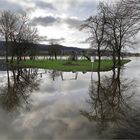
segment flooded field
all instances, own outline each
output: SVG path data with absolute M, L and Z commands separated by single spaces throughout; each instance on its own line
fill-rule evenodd
M 133 60 L 120 69 L 116 69 L 108 72 L 96 72 L 92 73 L 72 72 L 64 72 L 41 69 L 36 69 L 14 68 L 11 70 L 0 70 L 0 135 L 1 139 L 41 139 L 45 138 L 56 139 L 102 139 L 129 138 L 140 139 L 139 129 L 140 130 L 140 91 L 140 58 L 130 58 Z

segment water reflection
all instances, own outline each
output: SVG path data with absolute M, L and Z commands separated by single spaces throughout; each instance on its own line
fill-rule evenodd
M 37 70 L 21 68 L 11 68 L 13 69 L 9 71 L 7 68 L 7 81 L 6 85 L 2 86 L 0 89 L 1 94 L 0 95 L 0 102 L 3 108 L 9 111 L 13 111 L 17 109 L 19 107 L 29 107 L 29 103 L 30 104 L 28 100 L 31 92 L 34 90 L 38 90 L 39 84 L 39 80 L 37 80 Z
M 110 72 L 97 73 L 93 73 L 92 78 L 91 77 L 91 73 L 82 74 L 84 73 L 61 72 L 39 69 L 40 70 L 30 69 L 13 69 L 7 72 L 8 76 L 5 82 L 5 72 L 1 72 L 1 83 L 5 85 L 0 87 L 0 100 L 1 104 L 0 113 L 0 137 L 3 139 L 100 139 L 104 138 L 108 139 L 119 138 L 140 138 L 139 134 L 140 126 L 140 117 L 139 119 L 140 112 L 139 107 L 135 108 L 135 101 L 134 97 L 139 97 L 139 93 L 134 96 L 133 91 L 133 82 L 129 76 L 135 68 L 131 62 L 128 69 L 123 71 L 118 69 Z M 79 113 L 79 109 L 82 109 L 81 114 Z M 30 110 L 25 110 L 25 108 L 30 108 Z M 124 78 L 125 71 L 126 73 Z
M 54 79 L 61 76 L 62 81 L 63 79 L 63 72 L 54 70 L 49 70 L 48 72 L 50 76 L 50 78 L 54 81 L 56 80 Z
M 121 70 L 119 67 L 117 70 L 113 70 L 113 72 L 111 76 L 105 76 L 101 77 L 99 71 L 98 74 L 98 79 L 99 80 L 95 81 L 91 77 L 91 82 L 89 90 L 89 95 L 90 99 L 87 102 L 89 106 L 89 109 L 85 110 L 81 110 L 81 114 L 87 118 L 92 122 L 92 121 L 96 122 L 96 125 L 98 133 L 103 133 L 107 131 L 107 130 L 112 131 L 112 136 L 115 131 L 115 134 L 114 134 L 116 138 L 136 138 L 138 136 L 135 134 L 137 130 L 133 127 L 134 129 L 135 130 L 129 129 L 133 126 L 134 126 L 135 120 L 139 124 L 140 124 L 140 123 L 140 119 L 135 117 L 135 119 L 130 116 L 132 112 L 136 114 L 136 109 L 134 104 L 134 102 L 132 107 L 131 101 L 134 95 L 133 91 L 130 94 L 130 89 L 134 86 L 133 81 L 128 81 L 127 79 L 123 79 L 121 76 Z M 123 134 L 123 131 L 120 131 L 122 126 L 125 133 L 126 129 L 127 131 L 133 131 L 130 133 L 134 135 L 130 137 L 127 134 L 127 133 Z M 139 133 L 137 133 L 139 136 L 140 137 Z M 109 135 L 111 136 L 111 132 Z
M 68 77 L 64 75 L 65 72 L 53 70 L 49 70 L 48 72 L 50 77 L 54 82 L 56 78 L 60 77 L 62 81 L 67 80 L 77 80 L 78 78 L 78 72 L 71 72 L 72 74 L 72 77 L 69 79 L 66 78 Z M 70 72 L 69 72 L 69 73 L 70 73 Z

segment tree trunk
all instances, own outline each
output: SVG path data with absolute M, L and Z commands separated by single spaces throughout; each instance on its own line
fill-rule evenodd
M 101 54 L 100 49 L 100 45 L 98 45 L 98 72 L 100 72 L 101 62 Z
M 55 52 L 55 60 L 57 60 L 57 54 Z
M 113 50 L 112 56 L 113 60 L 113 69 L 117 68 L 116 67 L 116 53 L 114 48 Z
M 118 49 L 118 66 L 120 69 L 121 65 L 121 51 L 122 50 Z
M 5 44 L 6 46 L 5 45 L 6 49 L 6 62 L 8 62 L 8 38 L 6 34 L 5 38 L 5 42 L 6 40 Z

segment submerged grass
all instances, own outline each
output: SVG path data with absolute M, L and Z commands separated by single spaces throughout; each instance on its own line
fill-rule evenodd
M 75 61 L 61 60 L 28 60 L 24 61 L 21 61 L 18 65 L 18 66 L 22 67 L 31 68 L 37 68 L 50 69 L 62 71 L 80 71 L 84 72 L 89 71 L 95 71 L 95 73 L 98 69 L 98 61 L 93 62 L 93 70 L 92 67 L 92 63 L 90 61 L 82 60 Z M 112 60 L 102 60 L 101 63 L 101 71 L 108 71 L 112 69 L 113 65 L 113 64 Z M 129 62 L 131 60 L 122 60 L 121 63 L 123 65 Z M 12 64 L 15 66 L 17 66 L 16 64 Z

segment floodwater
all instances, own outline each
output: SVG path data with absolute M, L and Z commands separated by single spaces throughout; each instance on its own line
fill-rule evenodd
M 140 103 L 140 70 L 140 58 L 132 58 L 131 62 L 127 64 L 122 68 L 107 72 L 96 73 L 68 72 L 60 72 L 51 70 L 37 69 L 22 69 L 18 68 L 5 71 L 3 70 L 0 71 L 0 139 L 114 139 L 118 138 L 133 139 L 140 139 Z

